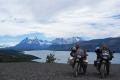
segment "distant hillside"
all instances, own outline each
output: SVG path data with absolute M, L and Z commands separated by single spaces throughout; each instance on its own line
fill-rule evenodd
M 95 39 L 93 40 L 80 42 L 80 46 L 86 50 L 87 51 L 94 51 L 97 46 L 102 47 L 103 44 L 107 44 L 109 49 L 112 51 L 119 52 L 120 52 L 120 37 L 115 37 L 117 38 L 113 38 L 99 39 Z M 52 50 L 70 50 L 72 46 L 75 46 L 75 44 L 69 44 L 65 45 L 52 45 L 47 49 Z
M 0 62 L 20 62 L 31 61 L 33 59 L 38 59 L 40 58 L 30 55 L 23 54 L 23 52 L 14 50 L 0 49 Z
M 80 43 L 81 47 L 85 48 L 85 49 L 90 51 L 94 51 L 94 50 L 97 46 L 102 47 L 103 44 L 107 44 L 109 49 L 112 51 L 119 52 L 120 52 L 120 44 L 119 46 L 120 42 L 120 37 L 116 37 L 118 38 L 112 38 L 100 39 L 96 39 L 88 41 L 82 42 Z

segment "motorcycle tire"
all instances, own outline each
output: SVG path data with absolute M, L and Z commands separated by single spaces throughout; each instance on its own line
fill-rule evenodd
M 74 69 L 74 77 L 77 77 L 79 72 L 79 63 L 76 62 Z
M 101 78 L 104 78 L 105 77 L 106 69 L 106 65 L 104 64 L 102 64 L 100 70 L 101 74 Z

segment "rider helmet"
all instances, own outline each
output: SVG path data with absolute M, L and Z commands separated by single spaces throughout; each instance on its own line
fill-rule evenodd
M 100 48 L 101 47 L 96 47 L 95 50 L 99 50 Z
M 108 49 L 106 44 L 104 44 L 102 48 L 104 49 Z
M 72 47 L 71 51 L 72 49 L 72 51 L 76 51 L 76 47 Z

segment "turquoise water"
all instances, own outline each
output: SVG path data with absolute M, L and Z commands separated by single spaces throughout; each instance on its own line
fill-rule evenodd
M 58 59 L 54 61 L 57 63 L 67 63 L 67 61 L 70 56 L 70 51 L 56 51 L 42 50 L 37 50 L 33 51 L 25 51 L 25 54 L 28 54 L 36 56 L 42 59 L 36 59 L 32 61 L 41 62 L 45 62 L 46 60 L 46 56 L 51 53 L 55 55 L 56 56 L 54 57 Z M 95 52 L 87 52 L 88 56 L 88 64 L 93 64 L 93 63 L 96 58 L 96 56 Z M 112 61 L 111 60 L 112 64 L 120 64 L 120 53 L 114 53 L 114 57 Z

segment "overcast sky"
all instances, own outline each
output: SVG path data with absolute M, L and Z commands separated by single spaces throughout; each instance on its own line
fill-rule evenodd
M 66 37 L 64 38 L 76 36 L 82 37 L 86 39 L 94 39 L 112 37 L 116 37 L 120 36 L 120 0 L 0 0 L 0 39 L 1 37 L 0 43 L 8 42 L 13 43 L 14 41 L 14 43 L 27 36 L 39 36 L 39 38 L 50 39 L 52 39 L 58 37 Z

